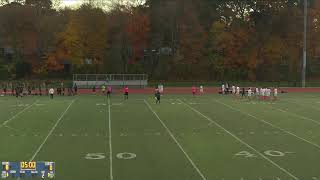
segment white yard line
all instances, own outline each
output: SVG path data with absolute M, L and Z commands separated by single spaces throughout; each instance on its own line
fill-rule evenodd
M 320 121 L 315 120 L 307 117 L 296 114 L 279 108 L 273 108 L 281 112 L 290 114 L 296 117 L 306 120 L 311 121 L 319 125 L 320 125 Z M 313 109 L 319 111 L 320 109 L 319 109 L 315 107 L 302 104 L 299 103 L 291 100 L 285 100 L 285 101 L 300 105 L 301 106 L 302 106 Z
M 253 118 L 270 126 L 283 132 L 293 136 L 298 139 L 303 141 L 315 147 L 319 150 L 320 150 L 320 145 L 317 144 L 301 137 L 293 133 L 279 127 L 271 123 L 266 121 L 263 119 L 257 117 L 253 115 L 242 111 L 227 104 L 221 102 L 217 100 L 214 101 L 229 108 L 233 110 L 241 113 L 248 116 Z
M 14 128 L 10 126 L 6 125 L 3 126 L 3 127 L 17 132 L 22 132 L 23 134 L 24 130 Z
M 111 124 L 112 126 L 111 119 L 111 107 L 110 100 L 108 97 L 108 122 L 109 126 L 108 124 L 109 132 L 109 159 L 110 165 L 109 163 L 110 169 L 110 180 L 113 180 L 113 160 L 112 145 L 112 131 Z
M 287 101 L 287 102 L 296 104 L 302 106 L 313 109 L 319 111 L 320 109 L 315 107 L 311 105 L 300 104 L 299 101 L 295 100 L 294 100 L 287 98 L 288 99 L 283 100 L 285 99 L 281 99 L 281 101 Z
M 67 112 L 76 99 L 72 100 L 72 101 L 63 113 L 59 118 L 55 124 L 49 132 L 45 139 L 44 140 L 40 145 L 34 154 L 30 159 L 29 162 L 33 161 L 35 157 L 36 157 L 41 150 L 43 146 L 51 135 L 59 123 Z M 20 180 L 20 176 L 19 178 L 16 180 Z
M 1 124 L 0 123 L 0 128 L 1 128 L 14 119 L 24 112 L 29 109 L 35 104 L 39 101 L 37 100 L 30 105 L 25 108 L 17 113 L 9 119 L 5 121 Z
M 316 124 L 320 125 L 320 122 L 310 118 L 300 115 L 287 111 L 280 108 L 272 108 L 279 111 L 283 113 L 286 113 L 298 118 L 310 121 L 315 123 Z
M 153 109 L 150 105 L 145 99 L 144 102 L 150 110 L 153 113 L 163 126 L 174 141 L 176 144 L 178 146 L 185 156 L 189 161 L 190 163 L 200 176 L 203 179 L 201 180 L 206 180 L 206 178 L 195 163 L 193 161 L 190 157 L 186 152 L 182 146 L 178 141 L 173 134 L 169 129 L 166 124 L 162 121 L 158 115 Z
M 74 103 L 76 99 L 74 99 L 69 105 L 59 118 L 55 124 L 51 129 L 46 137 L 40 145 L 33 155 L 30 159 L 29 161 L 33 161 L 34 159 L 38 154 L 41 150 L 44 145 L 55 129 L 60 122 L 68 111 L 73 103 Z
M 298 178 L 288 171 L 270 159 L 256 149 L 245 142 L 229 131 L 222 126 L 218 123 L 200 112 L 183 101 L 180 100 L 180 101 L 192 110 L 203 117 L 204 118 L 213 123 L 218 127 L 223 130 L 228 134 L 241 143 L 249 148 L 254 151 L 267 161 L 291 177 L 296 180 L 299 180 L 299 178 Z

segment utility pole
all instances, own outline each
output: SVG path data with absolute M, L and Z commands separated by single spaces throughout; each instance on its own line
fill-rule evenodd
M 307 24 L 308 4 L 307 0 L 304 0 L 304 35 L 303 39 L 304 37 L 303 48 L 303 55 L 302 72 L 302 87 L 305 88 L 306 86 L 306 72 L 307 56 Z

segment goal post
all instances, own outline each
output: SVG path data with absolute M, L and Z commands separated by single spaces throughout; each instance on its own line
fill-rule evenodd
M 80 88 L 91 88 L 95 86 L 103 86 L 101 85 L 118 87 L 129 86 L 143 88 L 147 86 L 148 84 L 148 75 L 144 74 L 74 74 L 73 77 L 73 84 L 78 84 L 76 85 Z

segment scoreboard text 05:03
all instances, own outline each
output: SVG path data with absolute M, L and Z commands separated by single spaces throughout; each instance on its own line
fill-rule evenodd
M 23 170 L 36 170 L 36 164 L 38 163 L 34 162 L 20 162 L 20 169 Z
M 55 176 L 55 163 L 53 162 L 47 162 L 41 161 L 37 162 L 33 161 L 34 162 L 28 162 L 23 161 L 19 162 L 1 162 L 0 173 L 1 171 L 1 177 L 2 179 L 11 178 L 31 178 L 35 177 L 46 178 L 54 178 Z

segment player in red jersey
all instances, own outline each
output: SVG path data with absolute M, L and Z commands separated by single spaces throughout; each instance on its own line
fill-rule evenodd
M 192 86 L 192 93 L 194 97 L 196 93 L 196 87 L 194 86 Z
M 111 96 L 112 90 L 112 86 L 108 86 L 107 91 L 107 98 L 110 98 Z
M 125 100 L 128 99 L 129 91 L 129 89 L 127 85 L 124 89 L 124 98 Z

